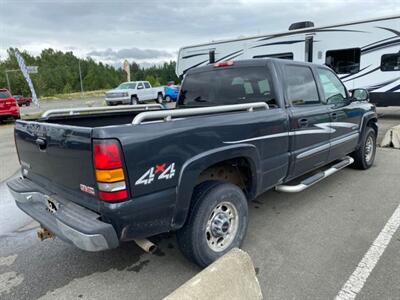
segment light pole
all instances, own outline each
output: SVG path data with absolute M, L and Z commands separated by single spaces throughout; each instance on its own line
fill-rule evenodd
M 81 70 L 80 59 L 78 59 L 79 74 L 80 78 L 81 95 L 81 98 L 83 98 L 83 86 L 82 77 Z

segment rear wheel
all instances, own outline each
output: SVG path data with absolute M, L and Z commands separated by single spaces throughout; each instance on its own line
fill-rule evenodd
M 171 100 L 172 100 L 170 96 L 166 96 L 165 99 L 166 102 L 171 102 Z
M 156 101 L 157 101 L 157 103 L 161 104 L 163 101 L 163 97 L 162 93 L 158 93 Z
M 30 106 L 30 102 L 28 102 L 27 101 L 26 106 Z
M 368 169 L 373 165 L 375 157 L 376 151 L 376 133 L 374 129 L 370 127 L 366 127 L 359 149 L 352 153 L 352 157 L 354 158 L 354 163 L 353 165 L 355 168 L 363 170 Z
M 131 105 L 135 105 L 138 104 L 138 100 L 137 96 L 132 96 L 131 99 L 130 103 Z
M 177 232 L 177 239 L 179 247 L 183 254 L 190 260 L 202 267 L 204 267 L 210 264 L 233 248 L 240 247 L 246 233 L 248 221 L 248 211 L 247 200 L 242 190 L 238 187 L 232 184 L 218 181 L 207 181 L 195 188 L 192 201 L 193 201 L 187 222 L 184 227 Z

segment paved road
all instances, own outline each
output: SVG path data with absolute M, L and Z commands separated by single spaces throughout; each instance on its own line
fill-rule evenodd
M 356 267 L 400 203 L 400 151 L 392 149 L 379 149 L 374 167 L 367 171 L 359 171 L 348 168 L 300 194 L 282 194 L 271 191 L 263 195 L 251 204 L 249 231 L 243 247 L 253 259 L 265 299 L 323 299 L 335 297 Z M 125 244 L 119 249 L 98 253 L 86 253 L 56 239 L 39 242 L 35 236 L 36 223 L 26 222 L 24 227 L 20 223 L 15 229 L 0 233 L 0 299 L 33 299 L 42 297 L 46 299 L 113 299 L 159 299 L 166 295 L 199 271 L 197 267 L 187 262 L 178 251 L 173 234 L 155 238 L 161 249 L 154 255 L 145 254 L 132 243 Z M 400 229 L 394 235 L 386 250 L 359 295 L 359 299 L 400 299 L 400 261 L 398 257 L 400 250 Z M 9 203 L 13 201 L 6 191 L 3 181 L 0 185 L 0 229 L 6 213 L 13 210 Z M 381 128 L 400 123 L 400 112 L 386 112 L 391 118 L 381 118 Z M 0 140 L 10 131 L 1 127 Z

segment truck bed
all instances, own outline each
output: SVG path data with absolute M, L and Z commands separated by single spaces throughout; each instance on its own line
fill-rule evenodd
M 42 118 L 37 121 L 42 122 L 64 125 L 67 125 L 83 127 L 88 127 L 92 128 L 108 126 L 117 125 L 130 124 L 135 116 L 142 111 L 131 111 L 129 112 L 113 112 L 112 114 L 106 113 L 76 115 L 60 116 L 54 116 L 49 119 Z

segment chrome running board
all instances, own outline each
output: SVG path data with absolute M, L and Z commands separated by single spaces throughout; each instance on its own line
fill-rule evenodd
M 332 166 L 328 169 L 320 172 L 302 181 L 297 185 L 279 185 L 275 187 L 276 191 L 282 192 L 293 193 L 300 192 L 310 187 L 316 183 L 326 178 L 344 168 L 348 166 L 354 162 L 354 158 L 347 156 L 342 159 L 343 160 L 336 164 Z

